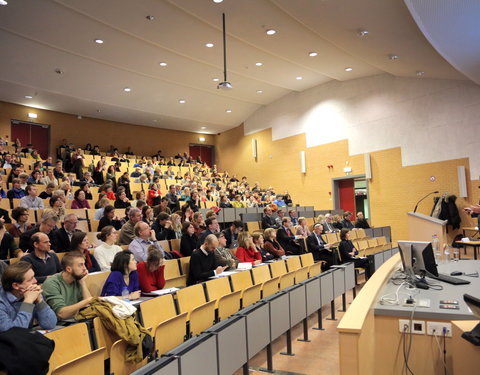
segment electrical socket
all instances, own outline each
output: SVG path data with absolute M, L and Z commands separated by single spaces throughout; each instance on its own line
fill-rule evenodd
M 425 321 L 414 320 L 412 321 L 413 327 L 412 333 L 415 334 L 425 334 Z M 410 320 L 399 319 L 399 330 L 402 334 L 404 331 L 405 324 L 408 328 L 407 329 L 407 333 L 410 333 Z
M 443 336 L 443 330 L 445 327 L 446 331 L 445 337 L 452 337 L 452 330 L 451 323 L 443 322 L 427 322 L 427 335 L 435 335 L 439 337 Z

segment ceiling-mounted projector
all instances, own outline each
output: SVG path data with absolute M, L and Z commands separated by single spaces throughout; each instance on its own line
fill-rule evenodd
M 217 89 L 228 90 L 232 89 L 233 87 L 231 83 L 227 81 L 222 81 L 224 82 L 220 82 L 217 86 Z

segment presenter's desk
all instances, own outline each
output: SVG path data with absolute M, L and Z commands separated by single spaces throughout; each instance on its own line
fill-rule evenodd
M 430 279 L 432 283 L 441 285 L 443 290 L 421 290 L 408 291 L 403 285 L 399 292 L 399 305 L 383 305 L 379 303 L 383 295 L 394 299 L 401 280 L 395 286 L 391 279 L 401 267 L 400 255 L 395 255 L 377 270 L 354 300 L 337 328 L 340 334 L 340 367 L 342 375 L 400 375 L 405 373 L 404 344 L 410 342 L 410 337 L 401 331 L 400 319 L 410 320 L 413 310 L 412 306 L 402 306 L 405 299 L 411 296 L 417 301 L 421 299 L 430 299 L 430 308 L 416 307 L 412 319 L 422 322 L 426 330 L 426 322 L 447 322 L 469 320 L 475 319 L 463 300 L 463 294 L 468 293 L 476 296 L 480 296 L 480 278 L 457 276 L 470 281 L 470 284 L 457 286 Z M 411 346 L 408 363 L 414 374 L 430 375 L 443 374 L 443 336 L 437 337 L 423 333 L 411 335 Z M 462 271 L 468 273 L 480 272 L 480 261 L 467 260 L 443 264 L 438 267 L 440 273 L 449 274 L 453 271 Z M 453 372 L 455 359 L 452 338 L 445 337 L 447 373 L 457 375 L 467 375 L 467 373 L 459 374 Z M 439 300 L 458 300 L 460 310 L 444 310 L 439 308 Z M 477 368 L 473 368 L 471 374 L 476 373 Z

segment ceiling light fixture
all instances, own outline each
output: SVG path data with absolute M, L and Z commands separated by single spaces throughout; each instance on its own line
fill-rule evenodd
M 8 2 L 5 0 L 0 0 L 0 5 L 8 5 Z
M 33 97 L 34 96 L 27 95 L 26 94 L 25 99 L 32 99 Z
M 316 52 L 312 51 L 311 53 L 310 51 L 308 55 L 311 57 L 315 57 L 319 54 Z
M 350 72 L 354 69 L 350 67 L 346 67 L 345 70 L 346 72 Z
M 302 76 L 298 76 L 297 75 L 296 80 L 301 80 L 304 78 Z
M 35 113 L 28 113 L 28 117 L 34 119 L 35 119 L 39 116 Z
M 222 0 L 213 0 L 213 2 L 219 4 L 217 3 L 221 3 L 224 1 Z
M 123 90 L 126 92 L 131 92 L 131 88 L 127 87 L 126 86 Z
M 270 36 L 276 34 L 276 30 L 272 29 L 267 29 L 266 32 L 266 34 Z
M 389 54 L 388 58 L 391 60 L 395 60 L 399 59 L 399 56 L 394 54 Z
M 150 21 L 154 20 L 155 17 L 151 15 L 147 15 L 146 18 L 146 19 Z
M 418 76 L 422 76 L 426 73 L 423 71 L 417 71 L 416 74 Z
M 167 63 L 165 62 L 160 62 L 159 65 L 163 67 L 167 66 Z
M 207 129 L 204 125 L 203 127 L 202 125 L 201 130 L 203 130 Z
M 216 78 L 211 79 L 215 82 L 219 82 L 220 80 L 220 79 L 215 77 Z
M 264 64 L 260 62 L 256 62 L 255 65 L 259 67 L 263 65 Z
M 226 113 L 230 113 L 233 111 L 231 109 L 227 109 L 226 112 Z
M 99 44 L 103 44 L 105 42 L 101 39 L 95 39 L 95 41 L 94 39 L 95 43 Z
M 214 46 L 214 44 L 209 42 L 210 43 L 206 43 L 205 46 L 208 48 L 213 48 Z
M 228 90 L 232 89 L 233 87 L 231 83 L 227 81 L 227 60 L 226 39 L 226 28 L 225 17 L 225 13 L 222 13 L 223 44 L 223 54 L 224 72 L 223 81 L 221 82 L 217 85 L 217 89 Z
M 369 34 L 368 30 L 360 29 L 359 29 L 357 33 L 357 36 L 362 37 L 364 37 L 368 35 Z
M 206 138 L 205 140 L 205 137 L 200 137 L 198 138 L 200 142 L 205 142 Z
M 257 90 L 256 92 L 257 94 L 261 94 L 264 92 L 261 90 Z
M 185 104 L 186 102 L 186 100 L 182 99 L 180 99 L 179 102 L 181 104 Z

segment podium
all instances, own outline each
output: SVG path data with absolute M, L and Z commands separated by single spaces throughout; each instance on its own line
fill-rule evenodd
M 448 242 L 446 231 L 447 220 L 442 220 L 426 215 L 419 213 L 411 212 L 407 212 L 408 232 L 409 235 L 408 240 L 413 241 L 426 241 L 430 242 L 432 240 L 432 236 L 436 234 L 439 240 L 440 245 L 442 246 Z

